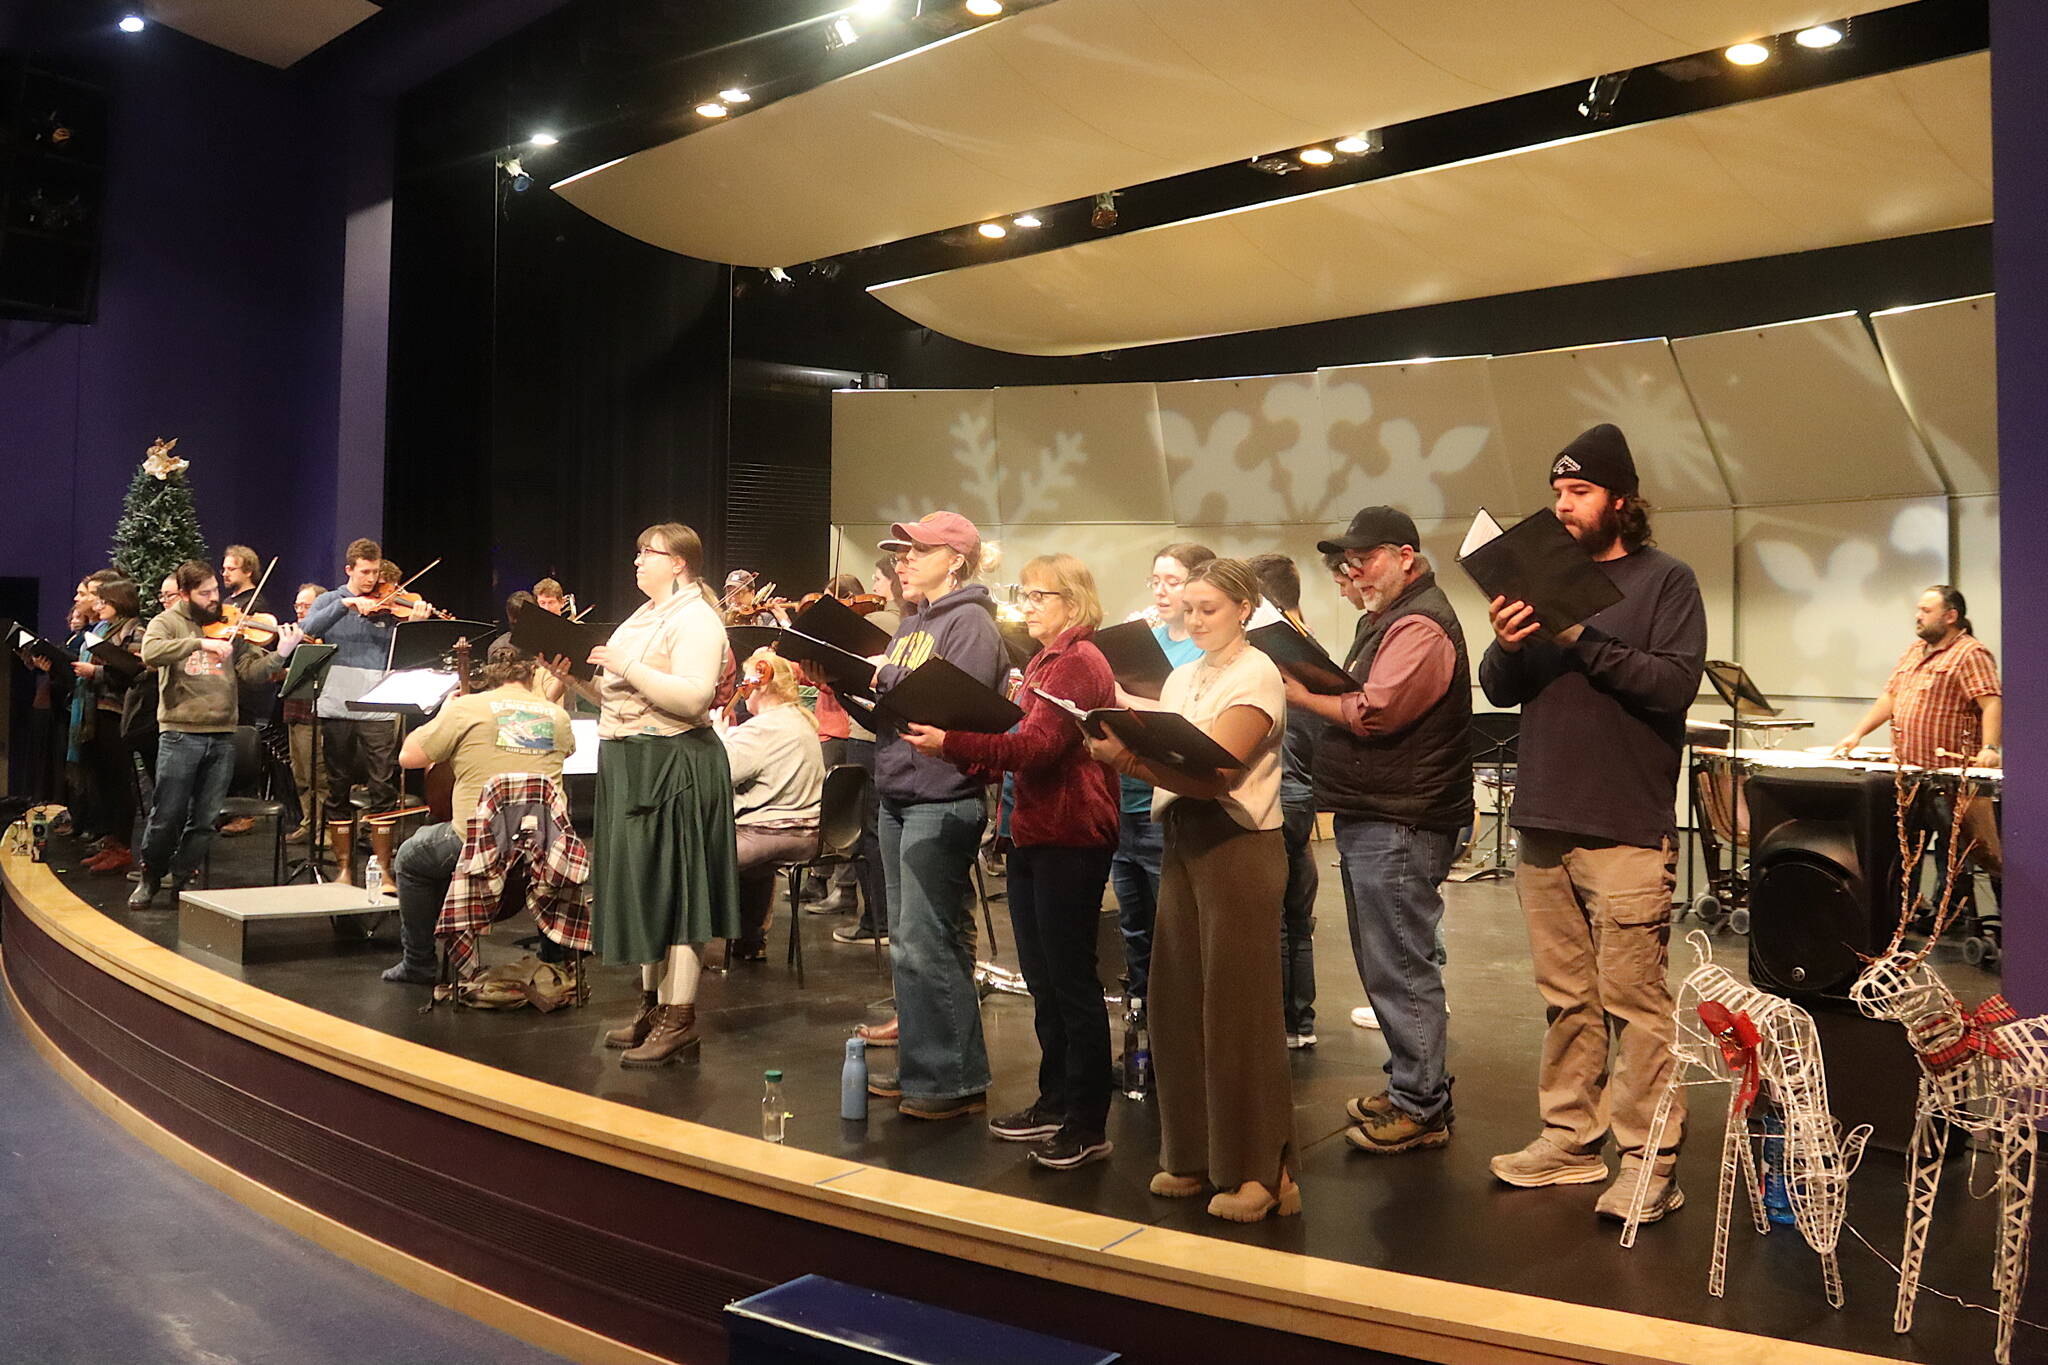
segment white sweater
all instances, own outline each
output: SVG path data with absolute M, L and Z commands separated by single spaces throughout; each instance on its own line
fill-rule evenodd
M 741 725 L 723 729 L 734 784 L 736 824 L 747 825 L 801 821 L 816 822 L 820 816 L 824 767 L 821 743 L 815 729 L 799 705 L 771 706 Z

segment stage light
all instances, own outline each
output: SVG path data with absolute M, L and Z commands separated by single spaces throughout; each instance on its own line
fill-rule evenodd
M 1725 49 L 1724 56 L 1730 63 L 1740 66 L 1755 66 L 1766 62 L 1771 56 L 1770 48 L 1761 42 L 1750 41 L 1735 44 Z
M 730 113 L 724 104 L 714 101 L 707 101 L 696 106 L 694 112 L 702 117 L 714 119 L 726 117 Z
M 1341 154 L 1354 156 L 1367 154 L 1379 151 L 1383 145 L 1381 135 L 1377 130 L 1370 130 L 1366 132 L 1338 139 L 1333 145 L 1335 151 Z
M 729 105 L 746 103 L 752 99 L 749 92 L 740 88 L 734 87 L 721 90 L 719 94 L 719 99 Z
M 121 18 L 118 23 L 119 29 L 124 32 L 133 34 L 142 32 L 146 27 L 146 19 L 139 13 L 130 13 Z
M 795 282 L 783 267 L 769 267 L 767 271 L 767 279 L 773 284 L 785 289 L 793 288 Z
M 1298 160 L 1307 165 L 1322 166 L 1331 164 L 1335 159 L 1335 155 L 1329 148 L 1318 146 L 1303 148 L 1296 154 Z
M 1585 94 L 1577 106 L 1577 112 L 1589 121 L 1600 122 L 1610 117 L 1630 73 L 1624 71 L 1603 74 L 1589 82 Z
M 977 229 L 978 233 L 985 238 L 992 239 L 1001 239 L 1007 235 L 1007 230 L 1002 224 L 994 222 L 982 222 Z
M 1025 229 L 1034 229 L 1042 226 L 1042 219 L 1035 214 L 1027 213 L 1015 216 L 1012 221 L 1014 226 Z
M 886 17 L 895 9 L 895 0 L 857 0 L 850 8 L 850 12 L 865 18 L 877 19 Z
M 558 144 L 559 138 L 551 132 L 545 131 L 538 131 L 529 136 L 529 145 L 536 147 L 550 147 Z
M 523 193 L 532 186 L 532 178 L 525 170 L 519 158 L 509 157 L 500 161 L 501 169 L 508 178 L 511 189 L 517 193 Z
M 1090 219 L 1091 226 L 1098 230 L 1107 230 L 1117 226 L 1119 219 L 1119 212 L 1116 204 L 1117 192 L 1111 191 L 1099 193 L 1094 196 Z
M 991 18 L 1001 15 L 1004 7 L 1000 0 L 966 0 L 965 7 L 967 12 L 978 17 Z
M 841 15 L 833 20 L 829 27 L 826 41 L 827 51 L 835 51 L 859 41 L 859 31 L 848 17 Z
M 1844 35 L 1841 29 L 1829 24 L 1821 24 L 1799 31 L 1794 39 L 1800 46 L 1816 50 L 1828 48 L 1841 42 Z

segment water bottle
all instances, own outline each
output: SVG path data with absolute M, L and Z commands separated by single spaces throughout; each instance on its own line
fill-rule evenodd
M 1123 1058 L 1124 1092 L 1127 1099 L 1142 1100 L 1150 1090 L 1152 1079 L 1148 1029 L 1143 1001 L 1134 997 L 1127 1015 Z
M 1795 1225 L 1796 1217 L 1789 1198 L 1789 1187 L 1786 1174 L 1782 1116 L 1774 1105 L 1764 1104 L 1759 1106 L 1758 1127 L 1764 1136 L 1762 1156 L 1762 1176 L 1764 1203 L 1767 1220 L 1774 1225 Z
M 367 860 L 364 875 L 363 890 L 366 895 L 375 896 L 381 893 L 384 877 L 383 870 L 380 860 L 375 854 L 371 854 Z
M 788 1116 L 781 1089 L 783 1074 L 780 1070 L 769 1070 L 764 1073 L 764 1095 L 762 1103 L 762 1136 L 764 1140 L 779 1144 L 784 1142 L 786 1121 Z
M 850 1121 L 865 1121 L 868 1115 L 866 1040 L 856 1036 L 847 1039 L 841 1079 L 841 1118 Z
M 33 863 L 44 863 L 47 859 L 47 843 L 49 835 L 49 823 L 47 811 L 39 806 L 31 809 L 29 814 L 30 858 Z

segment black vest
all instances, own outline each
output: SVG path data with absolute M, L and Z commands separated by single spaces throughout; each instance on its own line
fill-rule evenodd
M 1342 725 L 1326 726 L 1316 744 L 1313 783 L 1318 809 L 1434 830 L 1456 831 L 1471 822 L 1473 809 L 1471 743 L 1471 674 L 1465 643 L 1453 608 L 1431 574 L 1422 575 L 1375 619 L 1366 620 L 1347 666 L 1353 677 L 1363 683 L 1390 628 L 1410 615 L 1426 616 L 1443 628 L 1455 650 L 1455 668 L 1448 691 L 1418 721 L 1396 734 L 1364 738 Z

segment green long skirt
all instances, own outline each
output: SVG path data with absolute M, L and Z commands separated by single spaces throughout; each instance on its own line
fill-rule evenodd
M 741 935 L 731 775 L 724 745 L 709 728 L 699 728 L 677 736 L 634 736 L 600 741 L 592 873 L 594 948 L 608 964 L 644 964 L 662 960 L 672 945 L 705 943 Z

